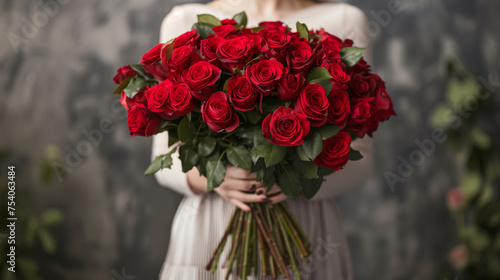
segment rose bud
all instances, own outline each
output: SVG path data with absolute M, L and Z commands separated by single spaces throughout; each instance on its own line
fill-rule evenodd
M 151 136 L 155 134 L 159 131 L 161 120 L 157 115 L 151 113 L 146 107 L 141 104 L 137 104 L 132 107 L 128 110 L 127 120 L 129 131 L 131 136 Z
M 217 50 L 216 52 L 219 59 L 228 70 L 233 74 L 235 68 L 242 70 L 248 61 L 252 58 L 253 52 L 253 43 L 247 37 L 243 36 L 230 39 L 223 41 L 217 46 Z
M 343 131 L 340 131 L 334 136 L 323 141 L 323 148 L 320 154 L 314 159 L 314 163 L 319 166 L 324 166 L 332 169 L 336 171 L 340 170 L 345 166 L 348 161 L 350 152 L 351 138 L 349 134 Z
M 449 190 L 446 197 L 446 203 L 448 207 L 451 211 L 456 212 L 463 210 L 465 206 L 465 197 L 461 189 L 459 188 L 456 188 Z
M 183 46 L 197 47 L 200 41 L 200 35 L 195 31 L 197 30 L 192 30 L 187 32 L 186 32 L 179 36 L 180 37 L 175 38 L 174 48 L 177 48 Z
M 304 137 L 310 132 L 310 124 L 306 116 L 301 113 L 296 113 L 290 108 L 282 106 L 275 111 L 267 116 L 262 123 L 262 128 L 263 136 L 270 142 L 276 145 L 285 146 L 296 146 L 301 145 L 304 141 Z
M 206 101 L 210 96 L 213 92 L 215 88 L 215 84 L 221 75 L 221 70 L 215 66 L 205 61 L 201 61 L 192 65 L 188 70 L 183 72 L 182 76 L 182 80 L 188 87 L 192 92 L 195 98 L 201 101 Z
M 123 66 L 117 70 L 117 74 L 113 79 L 114 82 L 119 85 L 120 84 L 126 79 L 132 77 L 136 76 L 138 74 L 129 66 Z
M 250 111 L 255 109 L 255 106 L 258 100 L 259 96 L 253 89 L 250 85 L 245 75 L 237 75 L 232 77 L 228 81 L 228 89 L 227 93 L 229 96 L 231 102 L 236 110 L 243 111 Z
M 288 53 L 287 62 L 290 67 L 290 72 L 294 74 L 301 73 L 305 76 L 309 71 L 313 61 L 312 57 L 313 55 L 311 47 L 308 43 L 301 41 L 297 40 L 291 45 L 290 52 Z
M 350 112 L 350 105 L 347 91 L 343 89 L 335 89 L 337 90 L 332 90 L 328 97 L 329 105 L 330 103 L 328 110 L 327 123 L 336 125 L 341 128 L 345 127 L 347 121 L 347 117 Z
M 246 74 L 250 83 L 257 91 L 265 96 L 271 95 L 276 89 L 278 83 L 287 73 L 287 71 L 282 64 L 275 60 L 270 60 L 264 59 L 250 65 L 246 69 Z
M 448 260 L 451 265 L 457 270 L 461 271 L 463 270 L 467 267 L 469 260 L 468 253 L 468 249 L 466 245 L 462 244 L 456 246 L 452 249 L 448 255 Z
M 201 109 L 202 117 L 203 121 L 207 123 L 210 128 L 216 132 L 224 131 L 229 132 L 233 130 L 238 126 L 239 122 L 239 117 L 235 114 L 234 110 L 228 100 L 228 96 L 222 91 L 218 91 L 211 95 L 209 99 L 202 105 Z
M 295 74 L 288 73 L 283 79 L 279 81 L 277 89 L 278 94 L 277 98 L 283 101 L 295 101 L 298 97 L 304 85 L 306 79 L 301 73 Z
M 143 56 L 140 63 L 146 65 L 148 65 L 160 60 L 160 56 L 162 48 L 164 44 L 158 44 L 145 54 Z
M 200 56 L 197 53 L 192 47 L 188 45 L 183 45 L 173 49 L 172 56 L 169 60 L 165 61 L 162 60 L 162 63 L 165 69 L 166 69 L 170 72 L 177 72 L 181 73 L 192 65 L 202 60 Z
M 308 119 L 312 127 L 319 127 L 325 124 L 327 119 L 327 115 L 329 104 L 328 99 L 326 95 L 325 90 L 322 86 L 317 83 L 315 84 L 310 84 L 304 87 L 300 93 L 294 108 L 294 111 L 303 113 Z
M 233 19 L 223 19 L 225 20 L 221 20 L 221 24 L 224 25 L 236 25 L 236 21 Z

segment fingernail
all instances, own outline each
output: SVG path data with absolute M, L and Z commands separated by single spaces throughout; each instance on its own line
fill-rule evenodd
M 268 201 L 268 198 L 266 197 L 261 198 L 262 201 Z
M 260 195 L 264 193 L 264 191 L 263 190 L 259 190 L 255 193 L 258 195 Z
M 255 185 L 257 184 L 252 184 L 249 189 L 251 191 L 255 190 L 257 186 Z

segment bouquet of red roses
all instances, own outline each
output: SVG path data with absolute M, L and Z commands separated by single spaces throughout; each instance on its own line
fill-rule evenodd
M 295 33 L 281 22 L 263 22 L 254 28 L 246 28 L 247 18 L 243 12 L 230 19 L 220 20 L 210 15 L 200 15 L 192 30 L 166 43 L 157 45 L 144 55 L 139 63 L 120 68 L 114 80 L 119 86 L 115 92 L 128 112 L 127 120 L 131 136 L 149 136 L 168 130 L 169 146 L 181 141 L 178 149 L 184 173 L 195 167 L 208 179 L 208 191 L 223 183 L 227 164 L 250 170 L 268 190 L 277 183 L 285 195 L 295 198 L 301 195 L 311 199 L 319 189 L 325 176 L 341 169 L 350 160 L 359 160 L 363 156 L 349 146 L 354 138 L 373 134 L 379 123 L 394 114 L 391 100 L 380 77 L 372 73 L 369 65 L 362 58 L 362 48 L 354 47 L 351 40 L 343 40 L 322 30 L 309 31 L 305 24 L 297 22 Z M 289 266 L 300 280 L 294 246 L 303 261 L 310 253 L 310 243 L 284 202 L 274 205 L 256 203 L 250 205 L 252 211 L 247 213 L 237 208 L 217 249 L 206 268 L 215 269 L 228 238 L 232 236 L 229 256 L 225 264 L 229 274 L 235 271 L 243 280 L 252 272 L 277 277 L 280 273 L 290 279 Z M 144 174 L 150 174 L 171 166 L 175 148 L 167 154 L 156 157 Z

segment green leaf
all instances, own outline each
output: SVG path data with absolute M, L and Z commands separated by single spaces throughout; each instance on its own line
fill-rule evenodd
M 146 79 L 145 81 L 144 77 L 138 76 L 134 76 L 133 78 L 132 76 L 127 86 L 124 90 L 124 91 L 127 96 L 128 97 L 132 99 L 138 92 L 144 88 L 146 84 Z
M 197 165 L 199 159 L 199 155 L 198 154 L 193 147 L 193 146 L 188 145 L 184 145 L 179 148 L 179 157 L 181 161 L 182 165 L 182 171 L 185 173 L 192 169 L 193 167 Z
M 140 64 L 131 64 L 130 67 L 138 74 L 144 77 L 150 77 L 150 74 L 146 72 L 146 71 L 142 65 Z
M 285 105 L 286 102 L 272 97 L 269 97 L 265 99 L 262 105 L 263 113 L 265 115 L 271 114 L 275 111 L 280 107 Z
M 54 238 L 46 229 L 42 228 L 41 227 L 38 231 L 38 236 L 42 246 L 44 249 L 48 254 L 52 254 L 55 252 L 56 248 L 56 243 Z
M 183 118 L 179 124 L 178 129 L 178 135 L 181 142 L 186 143 L 187 143 L 195 139 L 197 132 L 197 131 L 193 124 L 190 122 L 188 117 L 183 117 Z
M 304 177 L 308 179 L 312 179 L 317 177 L 318 175 L 318 166 L 311 161 L 303 161 L 296 157 L 295 157 L 293 161 L 293 165 L 295 169 L 296 170 Z
M 226 169 L 222 161 L 218 159 L 211 159 L 207 162 L 206 166 L 207 174 L 207 187 L 208 191 L 212 191 L 214 188 L 219 186 L 224 180 L 226 173 Z
M 250 123 L 255 125 L 256 124 L 260 121 L 261 117 L 261 113 L 257 111 L 246 111 L 245 114 L 247 118 Z
M 464 176 L 461 181 L 460 188 L 463 192 L 468 201 L 474 198 L 479 192 L 481 188 L 482 183 L 482 179 L 480 173 L 476 171 L 468 171 Z
M 300 192 L 301 182 L 299 179 L 298 173 L 291 168 L 287 165 L 283 165 L 285 166 L 281 169 L 281 173 L 278 179 L 278 184 L 285 195 L 289 196 L 293 198 L 297 198 L 299 196 Z
M 221 21 L 217 18 L 215 16 L 208 14 L 200 14 L 197 16 L 199 24 L 200 23 L 206 23 L 215 26 L 222 25 Z
M 321 176 L 327 176 L 335 172 L 336 171 L 332 169 L 324 166 L 319 166 L 318 171 L 318 175 Z
M 155 157 L 155 158 L 151 164 L 149 165 L 144 174 L 145 175 L 151 175 L 155 173 L 161 169 L 162 167 L 162 165 L 163 155 L 162 155 Z
M 229 162 L 233 165 L 237 167 L 242 168 L 247 170 L 251 170 L 252 168 L 253 163 L 249 150 L 247 149 L 243 146 L 232 146 L 226 151 L 226 156 Z
M 321 152 L 323 148 L 323 142 L 321 134 L 318 132 L 310 132 L 308 136 L 304 139 L 304 143 L 301 145 L 306 155 L 312 160 L 314 160 Z
M 264 26 L 260 26 L 258 27 L 253 28 L 250 30 L 254 33 L 257 33 L 262 30 L 268 27 Z
M 485 150 L 489 149 L 492 145 L 490 136 L 484 132 L 484 131 L 477 127 L 474 127 L 470 133 L 469 135 L 473 144 L 479 148 L 483 150 Z
M 429 125 L 435 128 L 446 128 L 450 125 L 454 118 L 455 114 L 452 109 L 448 104 L 447 104 L 442 103 L 442 104 L 437 105 L 433 111 L 432 112 L 429 118 Z
M 304 150 L 302 146 L 298 146 L 296 147 L 297 153 L 297 154 L 302 161 L 311 161 L 304 151 Z
M 177 126 L 176 129 L 172 129 L 168 130 L 168 146 L 170 147 L 175 144 L 179 141 L 178 132 Z
M 172 42 L 164 44 L 164 45 L 161 50 L 160 57 L 162 61 L 162 65 L 166 65 L 167 62 L 171 59 L 173 52 L 173 51 L 175 44 L 175 38 Z
M 129 77 L 122 81 L 122 83 L 117 87 L 113 93 L 114 94 L 121 94 L 121 93 L 128 85 L 130 81 L 133 77 Z
M 309 73 L 306 80 L 310 82 L 312 84 L 317 83 L 323 80 L 327 80 L 332 79 L 332 77 L 327 69 L 323 67 L 314 67 Z
M 196 29 L 196 32 L 200 35 L 201 39 L 206 39 L 207 36 L 211 34 L 215 34 L 215 32 L 211 29 L 215 26 L 214 25 L 206 23 L 200 22 L 196 22 L 198 23 L 193 24 L 192 29 Z
M 353 47 L 348 47 L 341 49 L 340 54 L 342 62 L 346 65 L 347 68 L 354 66 L 360 61 L 363 56 L 363 52 L 365 48 Z
M 248 22 L 247 16 L 245 12 L 241 12 L 237 14 L 232 18 L 235 20 L 237 25 L 243 25 L 246 29 L 246 26 Z
M 322 80 L 317 83 L 325 89 L 326 96 L 328 96 L 329 95 L 331 91 L 333 86 L 333 82 L 329 80 Z
M 334 136 L 342 129 L 336 125 L 326 124 L 322 126 L 317 128 L 314 128 L 315 131 L 319 132 L 323 140 L 325 140 Z
M 264 170 L 263 181 L 264 189 L 265 187 L 266 191 L 270 191 L 276 182 L 276 177 L 274 171 L 275 170 L 271 167 L 272 168 L 266 168 L 262 170 Z
M 300 39 L 305 38 L 308 42 L 309 40 L 309 31 L 307 25 L 298 21 L 297 20 L 296 25 L 297 30 Z
M 287 152 L 286 147 L 281 146 L 277 146 L 269 142 L 266 141 L 256 146 L 256 150 L 258 155 L 264 158 L 266 164 L 266 168 L 274 165 L 282 161 L 285 157 Z
M 470 103 L 473 99 L 477 101 L 476 93 L 479 89 L 479 85 L 476 79 L 468 78 L 461 80 L 457 78 L 453 78 L 449 80 L 447 86 L 446 95 L 449 102 L 454 106 L 463 106 L 466 102 Z
M 198 152 L 200 156 L 204 157 L 208 156 L 215 150 L 216 146 L 217 143 L 215 138 L 211 137 L 203 137 L 198 144 Z
M 351 148 L 349 154 L 349 160 L 356 161 L 362 159 L 363 157 L 360 152 Z
M 320 178 L 310 179 L 303 179 L 302 182 L 302 192 L 306 198 L 310 199 L 314 197 L 314 196 L 319 190 L 323 182 L 323 177 L 318 177 Z
M 64 217 L 64 215 L 62 211 L 58 209 L 51 209 L 44 212 L 43 213 L 40 218 L 41 223 L 45 226 L 53 226 L 59 224 L 63 221 Z

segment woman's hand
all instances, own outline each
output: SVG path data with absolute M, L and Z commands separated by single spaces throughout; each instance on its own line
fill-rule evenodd
M 215 192 L 223 198 L 232 203 L 244 211 L 250 211 L 250 207 L 245 203 L 255 203 L 264 202 L 277 203 L 282 201 L 287 198 L 283 193 L 270 197 L 267 196 L 263 183 L 255 180 L 256 174 L 250 174 L 248 170 L 243 169 L 232 166 L 228 166 L 226 169 L 226 175 L 222 184 L 214 189 Z M 198 170 L 194 168 L 192 171 L 188 172 L 188 180 L 189 184 L 192 188 L 193 192 L 199 194 L 203 193 L 202 188 L 204 188 L 206 193 L 206 178 L 199 176 Z M 278 185 L 276 183 L 268 194 L 271 195 L 281 191 Z

